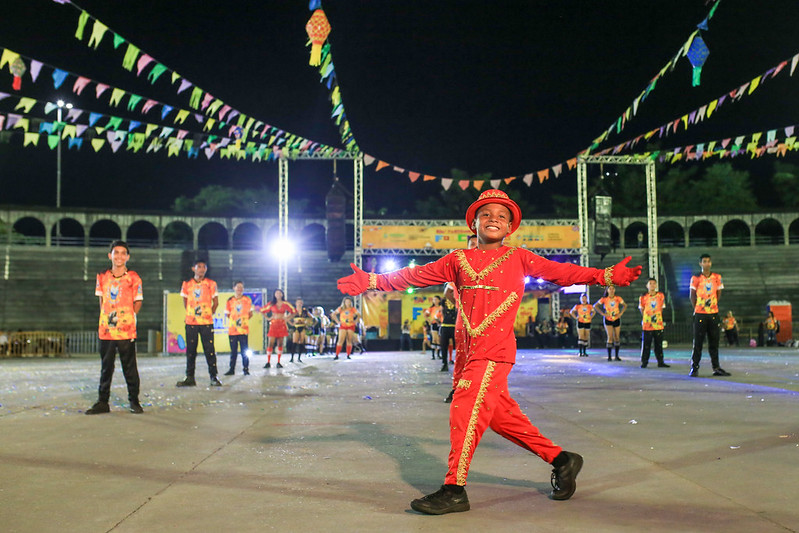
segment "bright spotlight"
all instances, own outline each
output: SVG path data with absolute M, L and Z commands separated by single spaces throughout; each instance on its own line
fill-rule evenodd
M 397 270 L 398 266 L 398 264 L 396 260 L 392 258 L 389 258 L 383 261 L 382 270 L 384 272 L 391 272 Z
M 245 351 L 245 353 L 248 357 L 252 357 L 253 353 L 253 351 L 249 349 Z
M 295 246 L 293 242 L 288 239 L 283 239 L 279 238 L 272 241 L 269 248 L 270 255 L 276 258 L 292 258 L 295 254 Z
M 525 276 L 524 278 L 524 282 L 525 284 L 529 284 L 532 278 L 529 276 Z

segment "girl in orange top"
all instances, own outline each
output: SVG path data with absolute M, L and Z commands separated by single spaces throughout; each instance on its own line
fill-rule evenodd
M 580 357 L 588 357 L 587 351 L 587 347 L 589 343 L 591 324 L 592 319 L 596 312 L 593 305 L 588 303 L 588 298 L 586 294 L 582 294 L 580 298 L 580 304 L 576 305 L 571 309 L 570 313 L 573 318 L 577 320 L 578 345 Z
M 287 321 L 290 320 L 294 313 L 294 308 L 286 301 L 282 290 L 276 289 L 273 294 L 272 301 L 261 309 L 265 319 L 269 321 L 267 356 L 268 360 L 263 368 L 271 368 L 271 357 L 273 349 L 277 344 L 277 363 L 276 368 L 283 368 L 280 361 L 282 355 L 285 338 L 288 336 Z
M 342 347 L 347 341 L 346 355 L 347 353 L 347 359 L 351 359 L 351 354 L 353 346 L 357 343 L 356 327 L 360 319 L 360 315 L 354 305 L 352 297 L 344 297 L 340 307 L 335 310 L 331 315 L 333 319 L 339 326 L 339 331 L 334 360 L 338 359 Z
M 627 307 L 625 301 L 619 296 L 615 296 L 615 286 L 608 286 L 605 291 L 603 297 L 594 304 L 597 313 L 604 317 L 604 324 L 607 335 L 607 342 L 608 362 L 613 359 L 613 350 L 615 347 L 615 361 L 621 361 L 619 356 L 620 342 L 620 320 Z

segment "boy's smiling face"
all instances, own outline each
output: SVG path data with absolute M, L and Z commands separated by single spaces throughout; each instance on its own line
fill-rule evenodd
M 512 217 L 509 209 L 502 204 L 494 203 L 490 203 L 480 207 L 475 216 L 473 224 L 479 243 L 484 245 L 501 244 L 503 240 L 510 232 Z
M 114 267 L 121 268 L 125 266 L 129 258 L 129 254 L 127 250 L 124 246 L 116 246 L 108 255 L 109 259 L 111 260 Z

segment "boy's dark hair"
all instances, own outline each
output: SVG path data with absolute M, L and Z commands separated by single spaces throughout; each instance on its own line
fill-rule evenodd
M 712 259 L 710 255 L 705 253 L 705 254 L 700 255 L 699 261 L 701 262 L 704 258 Z
M 236 285 L 241 284 L 243 285 L 243 281 L 239 280 L 237 280 L 233 282 L 232 287 L 236 288 L 235 287 Z
M 208 264 L 206 260 L 201 258 L 197 258 L 193 261 L 192 266 L 193 267 L 197 265 L 197 264 L 202 263 L 208 266 Z
M 652 277 L 651 277 L 647 280 L 649 281 L 653 281 L 657 282 L 657 279 Z
M 110 245 L 109 249 L 109 253 L 113 252 L 114 248 L 118 247 L 122 247 L 126 249 L 127 253 L 130 254 L 130 251 L 129 246 L 125 241 L 121 240 L 114 240 Z
M 467 237 L 467 244 L 470 240 L 474 239 L 477 239 L 477 235 L 473 233 Z

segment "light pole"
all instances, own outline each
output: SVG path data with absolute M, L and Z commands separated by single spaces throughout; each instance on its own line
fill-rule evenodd
M 59 128 L 58 135 L 59 135 L 57 147 L 57 175 L 56 198 L 56 207 L 60 212 L 61 204 L 61 154 L 61 140 L 62 134 Z M 63 100 L 59 99 L 57 102 L 58 109 L 57 110 L 57 120 L 60 128 L 62 117 L 62 108 L 72 109 L 73 105 L 71 103 L 67 103 Z M 60 217 L 56 226 L 56 236 L 60 245 Z

